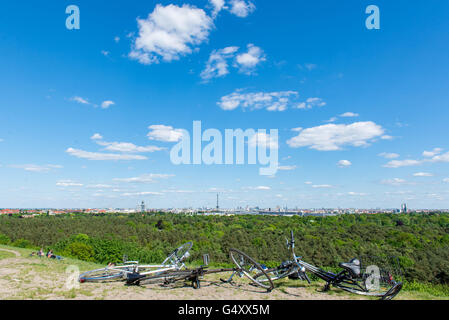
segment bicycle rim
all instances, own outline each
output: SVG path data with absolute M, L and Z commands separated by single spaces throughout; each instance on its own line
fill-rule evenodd
M 254 285 L 261 287 L 267 290 L 267 291 L 271 291 L 274 287 L 273 283 L 270 277 L 258 263 L 253 259 L 244 253 L 236 249 L 230 249 L 230 256 L 235 265 L 238 267 L 239 271 L 243 273 Z M 256 275 L 259 275 L 258 279 L 255 279 Z M 266 281 L 262 281 L 263 278 Z
M 122 278 L 124 274 L 124 271 L 117 270 L 105 268 L 102 269 L 92 270 L 84 273 L 79 276 L 79 281 L 82 282 L 92 282 L 107 281 L 116 280 Z

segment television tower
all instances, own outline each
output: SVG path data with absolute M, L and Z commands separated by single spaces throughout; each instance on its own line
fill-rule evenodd
M 216 209 L 219 210 L 219 195 L 217 192 L 217 202 Z

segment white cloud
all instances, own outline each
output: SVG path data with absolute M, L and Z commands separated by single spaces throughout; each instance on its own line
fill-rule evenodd
M 137 19 L 139 31 L 139 35 L 134 42 L 129 57 L 138 61 L 143 64 L 159 63 L 160 58 L 168 63 L 173 60 L 177 60 L 182 56 L 192 53 L 194 47 L 195 47 L 208 39 L 209 32 L 214 26 L 213 21 L 203 10 L 187 4 L 182 5 L 182 7 L 171 4 L 164 6 L 158 3 L 153 12 L 149 14 L 146 19 Z
M 308 185 L 312 185 L 313 183 L 309 181 L 305 181 L 307 182 L 303 182 Z
M 359 115 L 359 114 L 351 112 L 347 112 L 342 114 L 341 113 L 340 117 L 358 117 Z
M 228 67 L 229 67 L 227 60 L 233 58 L 239 47 L 231 46 L 233 47 L 227 47 L 223 49 L 215 50 L 212 52 L 206 64 L 206 68 L 202 71 L 201 76 L 202 79 L 207 81 L 213 78 L 219 77 L 223 77 L 229 73 Z
M 362 193 L 352 192 L 348 192 L 348 195 L 353 196 L 365 196 L 368 194 L 366 193 Z
M 279 165 L 278 170 L 285 171 L 289 171 L 294 170 L 298 167 L 295 165 L 291 166 L 280 166 Z
M 73 97 L 69 100 L 77 102 L 81 104 L 91 104 L 88 101 L 88 100 L 78 96 L 74 96 L 76 97 Z
M 387 159 L 394 159 L 399 157 L 400 155 L 396 153 L 388 153 L 385 152 L 378 154 L 378 156 L 383 157 Z
M 324 184 L 322 185 L 312 185 L 312 188 L 319 188 L 317 189 L 324 188 L 333 188 L 333 187 L 332 185 Z
M 5 139 L 1 139 L 0 137 L 0 142 L 3 142 L 4 140 Z
M 152 195 L 163 195 L 163 193 L 155 192 L 136 192 L 134 193 L 123 193 L 122 196 L 128 197 L 132 197 Z
M 409 183 L 406 180 L 398 178 L 394 178 L 392 179 L 386 179 L 381 181 L 381 184 L 396 186 L 407 184 Z
M 96 184 L 94 185 L 90 185 L 86 186 L 86 188 L 93 189 L 110 189 L 114 187 L 112 185 L 100 184 Z
M 431 151 L 424 151 L 422 155 L 425 157 L 433 157 L 441 153 L 443 149 L 439 148 L 435 148 Z
M 258 186 L 253 189 L 257 190 L 271 190 L 271 188 L 267 186 Z
M 423 161 L 407 159 L 409 160 L 393 160 L 384 165 L 383 167 L 390 168 L 396 168 L 410 166 L 414 166 L 422 164 L 422 162 Z
M 114 36 L 114 40 L 117 44 L 120 40 L 120 37 L 116 36 L 115 38 Z
M 126 142 L 109 142 L 97 141 L 97 144 L 101 145 L 106 147 L 105 150 L 117 152 L 130 153 L 142 153 L 160 151 L 166 149 L 161 147 L 153 146 L 136 146 L 135 144 Z
M 68 187 L 79 186 L 83 186 L 83 184 L 75 182 L 71 180 L 61 180 L 56 183 L 57 186 Z
M 90 139 L 95 140 L 100 140 L 104 138 L 99 134 L 99 133 L 95 133 Z
M 419 173 L 414 173 L 413 176 L 418 177 L 431 177 L 435 176 L 431 173 L 421 172 L 417 172 Z
M 230 12 L 235 15 L 239 17 L 244 18 L 248 16 L 250 14 L 256 9 L 255 5 L 251 2 L 250 1 L 238 0 L 231 0 L 230 3 L 231 7 Z
M 443 182 L 449 183 L 449 178 L 445 178 L 444 177 Z
M 119 182 L 134 183 L 153 183 L 157 181 L 157 179 L 166 179 L 174 176 L 175 175 L 167 174 L 145 174 L 137 177 L 125 178 L 116 178 L 112 180 Z
M 107 56 L 111 53 L 110 52 L 105 50 L 103 50 L 101 51 L 102 55 Z
M 109 100 L 102 102 L 101 107 L 101 108 L 106 109 L 115 104 L 115 102 Z
M 350 146 L 359 147 L 368 146 L 371 141 L 383 134 L 384 130 L 381 126 L 370 121 L 368 122 L 358 122 L 347 125 L 343 124 L 328 124 L 301 130 L 298 135 L 287 141 L 288 145 L 293 148 L 306 147 L 317 150 L 324 151 L 330 151 L 341 150 L 342 147 L 347 145 Z
M 212 4 L 213 8 L 212 16 L 215 18 L 220 11 L 225 8 L 225 0 L 210 0 L 208 1 Z
M 431 162 L 449 162 L 449 152 L 447 152 L 444 154 L 434 156 L 431 160 Z
M 337 164 L 338 166 L 342 168 L 344 167 L 348 167 L 352 165 L 352 163 L 348 160 L 340 160 Z
M 160 125 L 153 125 L 149 126 L 150 131 L 151 130 L 147 135 L 150 140 L 153 140 L 167 142 L 176 142 L 180 140 L 182 138 L 183 134 L 183 130 L 181 129 L 174 129 L 174 128 L 170 126 Z
M 233 110 L 239 107 L 252 110 L 259 109 L 265 109 L 269 111 L 282 111 L 286 110 L 292 97 L 297 97 L 299 92 L 293 91 L 265 92 L 249 93 L 244 93 L 240 90 L 236 90 L 236 91 L 228 95 L 222 97 L 220 101 L 216 103 L 224 110 Z
M 326 103 L 320 98 L 314 97 L 316 98 L 309 98 L 304 102 L 299 103 L 296 107 L 298 109 L 311 109 L 315 107 L 322 107 L 326 105 Z
M 59 169 L 64 167 L 60 165 L 50 165 L 52 164 L 45 165 L 25 164 L 23 165 L 10 165 L 9 167 L 13 168 L 22 169 L 26 171 L 33 172 L 44 172 L 42 173 L 48 172 L 53 169 Z
M 278 149 L 278 141 L 273 137 L 270 135 L 262 132 L 258 132 L 250 138 L 248 142 L 249 146 L 254 147 L 260 147 L 264 148 L 265 147 L 271 149 Z
M 265 54 L 261 48 L 253 45 L 254 44 L 247 44 L 248 52 L 237 55 L 236 59 L 236 63 L 239 68 L 240 72 L 247 74 L 253 73 L 256 66 L 260 63 L 266 60 Z
M 147 160 L 148 158 L 144 156 L 138 155 L 120 154 L 106 153 L 90 152 L 82 150 L 71 148 L 67 148 L 66 152 L 71 155 L 80 158 L 95 161 L 121 160 Z

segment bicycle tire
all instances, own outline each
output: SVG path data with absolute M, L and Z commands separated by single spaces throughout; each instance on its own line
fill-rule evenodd
M 88 271 L 84 273 L 79 276 L 79 282 L 83 283 L 86 282 L 96 282 L 107 281 L 116 280 L 124 277 L 125 271 L 107 268 L 101 268 L 103 269 L 99 269 Z
M 241 251 L 236 249 L 231 248 L 230 251 L 230 255 L 231 259 L 238 268 L 238 270 L 244 274 L 253 284 L 257 286 L 265 289 L 269 292 L 273 290 L 274 285 L 270 277 L 260 265 L 260 264 L 250 257 Z M 258 280 L 254 279 L 254 276 L 259 273 L 262 273 L 267 280 L 263 282 L 260 279 L 261 275 Z M 259 271 L 257 273 L 253 274 L 255 270 Z

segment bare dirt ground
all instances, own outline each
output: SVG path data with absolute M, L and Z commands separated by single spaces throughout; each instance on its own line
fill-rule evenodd
M 202 287 L 197 290 L 193 289 L 189 283 L 178 283 L 173 286 L 165 287 L 154 285 L 142 287 L 132 286 L 125 286 L 123 282 L 95 283 L 78 283 L 72 273 L 67 271 L 67 267 L 78 268 L 82 272 L 100 267 L 94 264 L 67 259 L 61 261 L 31 256 L 29 250 L 21 249 L 10 249 L 0 248 L 0 299 L 12 299 L 16 300 L 33 299 L 58 300 L 62 299 L 87 300 L 221 300 L 298 300 L 361 299 L 362 297 L 348 295 L 337 290 L 327 293 L 319 292 L 321 285 L 288 280 L 276 285 L 275 289 L 268 294 L 265 290 L 250 285 L 246 279 L 237 278 L 234 284 L 228 284 L 220 282 L 219 277 L 227 278 L 228 274 L 214 275 L 207 276 L 201 283 Z

